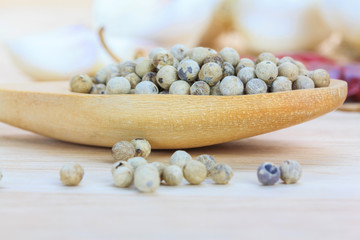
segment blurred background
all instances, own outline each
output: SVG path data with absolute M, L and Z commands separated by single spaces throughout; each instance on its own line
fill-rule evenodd
M 346 80 L 349 84 L 349 101 L 360 101 L 360 16 L 358 12 L 360 1 L 356 0 L 256 0 L 198 0 L 194 1 L 184 0 L 58 0 L 0 0 L 0 69 L 4 73 L 0 82 L 17 82 L 33 80 L 43 81 L 67 80 L 73 75 L 79 73 L 93 73 L 104 65 L 120 59 L 133 59 L 147 55 L 150 49 L 159 46 L 170 48 L 173 44 L 182 43 L 189 47 L 204 46 L 219 50 L 227 45 L 238 50 L 241 57 L 252 57 L 263 51 L 275 52 L 279 57 L 287 55 L 304 62 L 309 69 L 326 68 L 332 77 Z

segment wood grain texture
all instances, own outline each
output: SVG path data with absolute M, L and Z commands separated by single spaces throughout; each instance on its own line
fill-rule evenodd
M 0 184 L 0 229 L 4 239 L 120 239 L 170 239 L 275 239 L 284 238 L 284 234 L 291 239 L 358 239 L 359 235 L 360 212 L 360 147 L 360 114 L 352 113 L 334 112 L 317 119 L 294 127 L 263 135 L 238 141 L 202 148 L 192 149 L 188 152 L 194 156 L 203 153 L 213 154 L 217 161 L 229 164 L 235 169 L 235 175 L 229 185 L 221 186 L 215 185 L 209 180 L 200 186 L 190 186 L 185 181 L 178 187 L 161 186 L 155 194 L 140 194 L 133 187 L 129 189 L 118 189 L 113 186 L 110 173 L 112 160 L 109 148 L 91 147 L 67 143 L 36 135 L 0 123 L 0 166 L 3 170 L 4 177 Z M 302 164 L 304 173 L 299 183 L 294 185 L 278 184 L 272 187 L 264 187 L 259 185 L 256 178 L 256 167 L 263 162 L 270 161 L 278 164 L 287 159 L 296 159 Z M 65 187 L 60 184 L 58 171 L 63 164 L 71 161 L 78 162 L 85 168 L 85 176 L 79 187 Z M 165 150 L 155 150 L 147 160 L 166 163 L 173 151 Z
M 304 122 L 316 118 L 337 108 L 344 102 L 347 92 L 347 84 L 343 81 L 333 80 L 328 88 L 322 88 L 275 93 L 235 96 L 193 96 L 171 95 L 100 95 L 78 94 L 69 92 L 67 82 L 13 84 L 0 86 L 0 121 L 43 135 L 69 142 L 91 145 L 109 147 L 121 140 L 131 140 L 139 137 L 148 139 L 154 149 L 170 149 L 199 147 L 216 144 L 249 137 L 269 132 Z

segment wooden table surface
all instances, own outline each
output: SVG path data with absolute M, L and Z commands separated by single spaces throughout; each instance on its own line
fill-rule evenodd
M 279 131 L 239 141 L 203 148 L 188 150 L 194 156 L 202 153 L 213 154 L 217 161 L 229 164 L 234 168 L 236 174 L 228 186 L 215 185 L 209 180 L 200 186 L 190 186 L 184 181 L 180 187 L 161 186 L 155 194 L 140 194 L 133 187 L 129 189 L 118 189 L 113 186 L 110 171 L 112 160 L 109 149 L 75 145 L 46 138 L 0 123 L 0 163 L 4 176 L 0 184 L 0 239 L 138 239 L 142 237 L 150 239 L 293 239 L 360 239 L 360 113 L 334 112 L 310 122 Z M 57 1 L 49 13 L 48 1 L 39 0 L 18 8 L 15 3 L 24 1 L 5 1 L 5 8 L 0 9 L 0 24 L 3 32 L 16 34 L 59 26 L 59 15 L 67 14 L 64 23 L 69 23 L 76 19 L 78 23 L 89 16 L 90 0 L 76 1 L 77 14 L 73 14 L 75 8 L 68 8 L 73 1 Z M 259 185 L 256 176 L 257 166 L 267 160 L 278 164 L 287 159 L 295 159 L 303 165 L 303 176 L 300 182 L 294 185 L 278 184 L 269 188 Z M 61 166 L 68 162 L 77 162 L 84 166 L 85 172 L 84 179 L 78 187 L 65 187 L 60 184 L 58 172 Z M 0 83 L 30 80 L 13 66 L 6 53 L 4 45 L 0 43 L 0 69 L 2 73 Z M 148 160 L 167 162 L 173 151 L 154 151 Z M 43 7 L 35 8 L 36 2 Z M 80 2 L 88 6 L 83 8 Z M 47 13 L 45 22 L 43 13 Z M 26 18 L 28 25 L 22 22 Z

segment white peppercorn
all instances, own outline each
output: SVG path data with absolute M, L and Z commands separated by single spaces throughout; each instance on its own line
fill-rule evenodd
M 330 83 L 330 78 L 329 74 L 326 70 L 322 69 L 318 69 L 314 71 L 313 71 L 310 76 L 313 81 L 315 85 L 315 87 L 328 87 Z
M 258 167 L 257 174 L 259 182 L 263 184 L 264 185 L 273 185 L 280 180 L 280 171 L 278 167 L 272 163 L 268 162 L 266 162 L 262 164 Z
M 181 61 L 186 57 L 188 52 L 188 48 L 185 46 L 181 44 L 176 44 L 178 45 L 174 45 L 170 50 L 170 52 L 173 56 L 173 57 L 179 61 Z
M 275 64 L 277 64 L 277 60 L 278 61 L 276 57 L 271 53 L 267 52 L 262 52 L 264 53 L 259 54 L 257 58 L 255 60 L 255 64 L 259 64 L 261 62 L 266 61 L 270 61 L 274 63 Z
M 225 62 L 228 62 L 234 66 L 234 67 L 237 66 L 238 62 L 240 61 L 240 57 L 238 53 L 235 49 L 228 47 L 224 47 L 219 53 L 221 57 L 222 57 Z
M 243 68 L 238 72 L 237 77 L 241 80 L 243 84 L 245 84 L 252 79 L 254 79 L 256 77 L 255 74 L 255 69 L 251 67 L 245 67 Z
M 207 170 L 207 175 L 209 175 L 211 168 L 212 168 L 216 165 L 216 161 L 215 160 L 211 155 L 203 154 L 201 155 L 200 155 L 195 159 L 198 161 L 204 164 Z
M 247 67 L 255 68 L 255 64 L 251 59 L 247 58 L 241 58 L 237 66 L 236 67 L 236 73 L 238 73 L 242 68 Z
M 302 173 L 302 169 L 300 165 L 297 161 L 293 160 L 286 160 L 288 161 L 284 161 L 280 166 L 280 171 L 281 173 L 280 178 L 283 180 L 285 184 L 293 184 L 297 182 L 301 177 Z
M 202 81 L 196 81 L 195 84 L 194 82 L 190 88 L 190 94 L 193 95 L 210 95 L 210 87 L 206 82 Z
M 217 82 L 221 80 L 223 76 L 223 74 L 221 66 L 215 63 L 211 62 L 209 63 L 207 63 L 202 66 L 199 73 L 199 80 L 202 81 L 206 82 L 210 87 L 215 86 Z
M 271 83 L 275 80 L 278 75 L 278 69 L 275 63 L 274 63 L 270 61 L 262 61 L 256 65 L 255 71 L 256 77 L 264 81 L 266 84 L 271 85 Z
M 223 72 L 223 77 L 230 76 L 236 75 L 235 74 L 235 70 L 233 66 L 234 65 L 232 65 L 228 62 L 224 62 L 222 66 Z
M 177 69 L 179 65 L 180 62 L 175 58 L 174 57 L 174 62 L 172 66 L 176 68 Z
M 220 82 L 221 84 L 220 80 L 215 86 L 211 87 L 210 91 L 210 95 L 216 95 L 221 96 L 222 94 L 220 90 Z
M 156 76 L 156 80 L 160 87 L 161 87 L 166 90 L 167 90 L 170 88 L 171 84 L 177 80 L 177 72 L 175 67 L 168 65 L 166 65 L 160 69 Z
M 135 94 L 156 94 L 158 93 L 158 89 L 156 85 L 150 81 L 143 81 L 139 83 L 138 83 L 135 88 Z
M 103 69 L 98 70 L 95 75 L 96 84 L 97 83 L 99 83 L 106 84 L 111 77 L 112 73 L 109 69 L 105 68 L 101 68 Z
M 189 83 L 183 80 L 179 80 L 172 83 L 169 89 L 169 94 L 185 95 L 189 95 L 190 93 L 190 87 Z
M 146 158 L 150 155 L 151 151 L 151 146 L 149 142 L 146 139 L 142 138 L 136 138 L 131 141 L 131 145 L 132 143 L 135 149 L 135 156 L 139 156 L 145 158 Z
M 119 67 L 119 75 L 124 77 L 125 76 L 131 73 L 134 73 L 137 65 L 137 63 L 133 61 L 125 61 L 121 63 L 120 62 L 118 69 Z
M 295 62 L 295 61 L 292 57 L 286 56 L 282 58 L 277 62 L 278 67 L 279 66 L 284 63 L 287 62 L 289 62 L 296 65 Z
M 134 169 L 131 165 L 131 164 L 126 161 L 118 161 L 114 163 L 111 168 L 111 174 L 113 174 L 116 169 L 120 167 L 125 167 L 130 168 L 133 172 L 134 170 Z
M 297 80 L 293 82 L 293 88 L 294 90 L 303 89 L 311 89 L 315 87 L 313 80 L 311 78 L 304 76 L 300 76 L 302 75 L 298 76 Z
M 157 168 L 157 169 L 159 173 L 160 179 L 163 179 L 163 172 L 166 166 L 166 165 L 160 162 L 153 162 L 149 164 L 151 165 Z
M 128 162 L 134 169 L 136 171 L 137 168 L 142 165 L 147 165 L 148 162 L 142 157 L 133 157 L 131 158 L 130 158 L 127 160 Z
M 125 166 L 122 166 L 118 167 L 114 170 L 112 175 L 113 177 L 113 181 L 115 186 L 118 187 L 125 188 L 129 187 L 132 183 L 134 178 L 134 173 L 133 169 L 130 168 Z
M 237 77 L 233 76 L 227 76 L 221 81 L 220 86 L 220 91 L 223 96 L 226 96 L 239 95 L 243 94 L 244 89 L 244 85 L 242 81 Z
M 134 145 L 127 141 L 121 141 L 116 143 L 115 143 L 112 148 L 112 155 L 115 161 L 126 161 L 130 158 L 134 157 L 135 155 L 135 150 Z
M 67 186 L 75 186 L 79 184 L 83 178 L 84 172 L 83 168 L 79 164 L 75 163 L 68 163 L 61 168 L 60 173 L 60 179 L 63 184 Z
M 154 72 L 156 68 L 154 66 L 151 59 L 147 59 L 145 58 L 141 60 L 136 64 L 135 72 L 141 79 L 146 73 L 150 72 Z
M 211 55 L 213 56 L 209 56 L 204 59 L 203 64 L 205 64 L 211 62 L 217 63 L 218 65 L 223 66 L 224 62 L 224 61 L 220 55 Z
M 249 81 L 248 81 L 245 87 L 245 92 L 248 94 L 257 94 L 266 93 L 268 88 L 266 83 L 260 79 L 255 78 Z
M 174 60 L 173 56 L 169 53 L 168 52 L 164 53 L 160 52 L 160 53 L 155 54 L 153 58 L 152 59 L 154 67 L 159 70 L 163 67 L 168 65 L 172 66 L 174 64 Z
M 149 164 L 145 164 L 138 167 L 135 171 L 134 180 L 134 184 L 137 189 L 141 192 L 148 193 L 153 192 L 158 188 L 160 184 L 160 180 L 159 173 L 156 167 L 153 166 Z
M 204 164 L 198 161 L 192 160 L 188 161 L 184 167 L 183 172 L 185 178 L 190 184 L 197 185 L 201 184 L 206 178 L 207 176 L 207 170 Z
M 191 82 L 195 81 L 197 79 L 200 68 L 198 64 L 198 63 L 193 60 L 189 59 L 185 59 L 180 62 L 178 67 L 177 69 L 179 78 L 186 81 Z
M 297 66 L 294 64 L 290 62 L 283 62 L 278 68 L 278 75 L 280 76 L 284 76 L 288 78 L 292 82 L 296 80 L 299 74 L 299 70 Z
M 88 93 L 91 91 L 93 84 L 91 79 L 88 75 L 82 74 L 78 75 L 76 75 L 71 79 L 70 84 L 70 88 L 72 92 L 83 93 Z
M 90 94 L 105 94 L 106 86 L 106 85 L 101 83 L 99 84 L 93 84 L 93 86 L 90 92 Z
M 152 59 L 153 59 L 156 54 L 161 53 L 167 53 L 167 50 L 163 48 L 159 47 L 155 47 L 157 48 L 153 48 L 149 54 L 149 58 Z
M 109 94 L 128 94 L 130 91 L 131 87 L 130 83 L 126 78 L 122 77 L 114 77 L 109 80 L 107 85 L 106 88 L 106 93 Z
M 287 77 L 280 76 L 279 78 L 278 76 L 272 84 L 270 89 L 272 91 L 270 92 L 274 92 L 291 91 L 292 89 L 292 83 Z
M 210 178 L 217 184 L 228 184 L 228 183 L 231 179 L 233 177 L 233 173 L 232 169 L 229 165 L 221 163 L 218 163 L 210 169 L 209 174 Z
M 299 61 L 295 61 L 294 60 L 295 66 L 296 64 L 300 71 L 301 70 L 307 70 L 306 66 L 301 62 Z
M 300 69 L 299 71 L 299 75 L 309 77 L 310 79 L 312 72 L 311 71 L 304 69 Z
M 183 177 L 183 172 L 182 168 L 181 168 L 176 165 L 168 165 L 170 166 L 166 166 L 163 171 L 163 179 L 167 185 L 171 186 L 175 186 L 179 185 L 182 181 Z
M 125 77 L 129 82 L 131 86 L 131 89 L 134 89 L 139 82 L 141 82 L 141 78 L 135 73 L 131 73 L 125 76 Z
M 173 153 L 173 154 L 170 158 L 170 165 L 176 165 L 180 167 L 182 169 L 188 161 L 192 160 L 192 158 L 190 154 L 189 154 L 185 151 L 181 150 L 177 150 L 177 151 Z
M 189 50 L 188 53 L 189 58 L 197 62 L 200 67 L 202 65 L 205 58 L 209 56 L 217 55 L 217 52 L 214 50 L 209 48 L 201 47 L 196 47 Z
M 116 64 L 117 63 L 113 63 L 108 65 L 107 66 L 106 64 L 105 69 L 108 69 L 110 72 L 110 78 L 112 77 L 121 76 L 120 71 L 120 65 Z
M 142 81 L 150 81 L 154 83 L 158 88 L 159 86 L 156 80 L 156 73 L 154 72 L 150 72 L 146 73 L 142 78 Z

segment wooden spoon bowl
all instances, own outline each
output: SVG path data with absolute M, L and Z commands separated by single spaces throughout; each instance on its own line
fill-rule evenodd
M 347 82 L 332 79 L 329 87 L 285 92 L 235 96 L 204 96 L 168 95 L 95 95 L 71 93 L 68 86 L 68 82 L 59 82 L 29 83 L 0 85 L 0 121 L 27 130 L 49 137 L 69 142 L 90 145 L 110 147 L 116 142 L 122 140 L 130 140 L 141 137 L 149 140 L 154 149 L 173 149 L 198 147 L 222 143 L 253 136 L 284 128 L 313 119 L 338 108 L 345 100 L 347 93 Z

